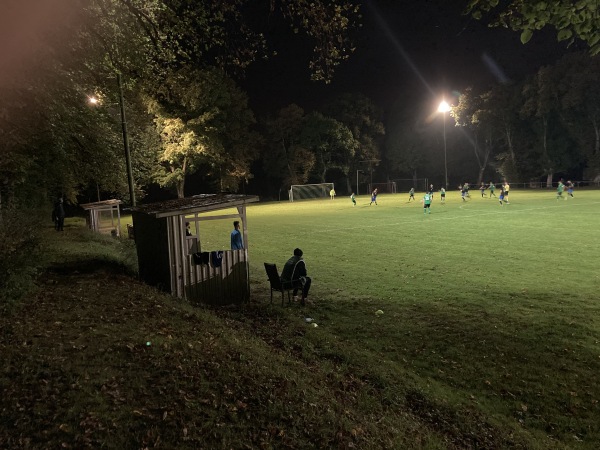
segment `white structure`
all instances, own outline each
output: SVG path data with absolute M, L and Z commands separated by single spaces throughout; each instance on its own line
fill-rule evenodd
M 112 199 L 93 203 L 81 204 L 80 206 L 87 211 L 89 211 L 89 215 L 86 221 L 89 228 L 95 232 L 112 234 L 116 236 L 120 236 L 120 208 L 121 200 Z

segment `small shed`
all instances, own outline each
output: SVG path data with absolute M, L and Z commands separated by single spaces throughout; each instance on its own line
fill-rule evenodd
M 258 196 L 235 194 L 201 194 L 190 197 L 137 206 L 132 209 L 133 225 L 138 258 L 140 278 L 147 283 L 156 286 L 178 297 L 194 302 L 222 305 L 247 301 L 250 296 L 248 254 L 248 236 L 246 214 L 246 205 L 259 200 Z M 228 218 L 241 219 L 244 249 L 235 250 L 204 249 L 201 242 L 202 221 Z M 186 236 L 186 222 L 195 223 L 194 232 Z M 217 211 L 236 208 L 237 213 L 229 214 L 215 214 Z
M 103 233 L 109 233 L 120 237 L 120 208 L 121 200 L 113 199 L 91 203 L 83 204 L 80 205 L 84 210 L 89 211 L 89 215 L 86 219 L 87 224 L 90 229 L 96 232 Z

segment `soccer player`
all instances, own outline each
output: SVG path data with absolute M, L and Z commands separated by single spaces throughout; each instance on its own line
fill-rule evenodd
M 441 203 L 445 203 L 446 192 L 444 187 L 443 187 L 440 189 Z
M 504 194 L 504 202 L 507 204 L 509 204 L 508 198 L 509 194 L 510 187 L 508 182 L 505 180 L 503 188 Z
M 485 197 L 485 190 L 486 188 L 483 182 L 482 182 L 479 189 L 481 193 L 481 196 L 482 198 Z
M 422 202 L 423 202 L 424 210 L 424 214 L 429 213 L 430 215 L 431 196 L 428 191 L 424 196 Z
M 465 187 L 466 183 L 465 185 L 459 185 L 459 188 L 461 192 L 461 197 L 463 201 L 466 201 L 466 197 L 465 199 L 466 193 Z
M 429 194 L 431 198 L 431 200 L 433 200 L 434 188 L 433 184 L 430 184 L 429 190 Z
M 330 190 L 330 194 L 331 200 L 334 200 L 336 193 L 334 189 L 333 188 Z
M 416 200 L 414 196 L 414 187 L 411 187 L 411 188 L 409 192 L 409 203 L 412 198 L 413 201 L 417 201 Z
M 377 205 L 377 200 L 378 190 L 379 189 L 375 188 L 372 193 L 371 195 L 371 199 L 370 206 L 372 203 L 376 203 L 374 204 Z
M 350 197 L 353 204 L 353 207 L 357 205 L 356 204 L 355 195 L 353 191 Z
M 575 197 L 573 196 L 574 184 L 571 182 L 573 181 L 568 180 L 566 184 L 567 190 L 567 192 L 570 197 Z
M 494 195 L 495 188 L 495 184 L 492 182 L 489 183 L 489 188 L 490 192 L 489 197 L 490 199 L 492 196 L 496 197 L 495 193 Z
M 465 197 L 470 198 L 469 190 L 470 188 L 469 183 L 464 183 L 463 188 L 465 192 Z
M 501 189 L 499 197 L 499 202 L 502 207 L 503 205 L 503 204 L 505 193 L 503 187 L 501 187 Z
M 560 198 L 564 198 L 563 197 L 562 195 L 564 190 L 565 185 L 563 183 L 563 179 L 561 178 L 558 183 L 557 192 L 557 198 L 556 196 L 557 202 Z M 564 197 L 565 201 L 566 199 L 566 197 Z

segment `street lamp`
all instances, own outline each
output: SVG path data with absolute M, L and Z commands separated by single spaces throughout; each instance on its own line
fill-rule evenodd
M 445 179 L 445 189 L 448 189 L 448 185 L 447 162 L 447 154 L 446 131 L 446 113 L 451 110 L 450 106 L 444 99 L 440 104 L 437 111 L 443 113 L 443 131 L 444 153 L 444 157 Z
M 121 120 L 123 140 L 125 154 L 128 183 L 131 204 L 134 208 L 136 205 L 136 201 L 134 189 L 132 170 L 130 153 L 126 120 L 123 94 L 121 78 L 121 74 L 117 72 L 117 78 L 119 93 L 119 103 Z M 100 102 L 98 98 L 94 97 L 89 97 L 88 101 L 93 105 L 98 105 Z
M 358 197 L 359 193 L 359 173 L 364 171 L 360 170 L 357 170 L 356 175 L 357 186 L 356 187 L 356 194 Z

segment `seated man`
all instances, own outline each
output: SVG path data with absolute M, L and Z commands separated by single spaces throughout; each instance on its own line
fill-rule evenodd
M 297 300 L 297 293 L 300 288 L 302 291 L 302 296 L 301 303 L 304 307 L 311 284 L 311 278 L 307 276 L 306 266 L 304 261 L 302 258 L 303 253 L 301 249 L 297 248 L 294 250 L 294 254 L 285 264 L 281 276 L 282 281 L 285 287 L 291 285 L 294 289 L 293 291 L 294 299 Z

